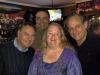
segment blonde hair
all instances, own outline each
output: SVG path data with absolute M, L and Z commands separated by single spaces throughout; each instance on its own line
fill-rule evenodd
M 45 32 L 44 33 L 42 40 L 42 43 L 40 48 L 42 49 L 40 50 L 46 50 L 48 46 L 47 43 L 47 36 L 48 30 L 51 26 L 55 26 L 58 27 L 59 30 L 61 35 L 61 43 L 60 43 L 62 48 L 72 48 L 73 50 L 73 48 L 67 39 L 64 34 L 63 28 L 61 27 L 60 23 L 56 22 L 50 22 Z

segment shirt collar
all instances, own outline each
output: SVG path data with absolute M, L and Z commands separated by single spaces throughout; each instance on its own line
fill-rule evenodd
M 15 38 L 14 41 L 14 45 L 19 51 L 24 52 L 28 51 L 28 48 L 24 48 L 20 47 L 18 43 L 17 38 Z

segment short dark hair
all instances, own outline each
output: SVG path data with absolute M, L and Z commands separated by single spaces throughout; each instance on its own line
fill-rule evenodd
M 18 27 L 18 30 L 21 30 L 24 26 L 28 26 L 32 27 L 36 32 L 36 29 L 33 23 L 31 22 L 25 22 L 21 23 Z
M 50 15 L 48 11 L 49 10 L 43 9 L 41 9 L 37 11 L 35 15 L 39 12 L 45 12 L 48 16 L 50 19 Z M 36 16 L 35 17 L 36 19 Z

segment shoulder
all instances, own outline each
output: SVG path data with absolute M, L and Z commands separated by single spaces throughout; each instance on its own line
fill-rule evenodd
M 26 53 L 30 56 L 34 56 L 35 50 L 34 48 L 30 47 L 29 46 L 28 51 L 24 52 Z
M 68 55 L 75 55 L 76 54 L 74 50 L 69 48 L 64 48 L 64 53 Z
M 77 58 L 75 53 L 70 49 L 68 48 L 64 48 L 63 52 L 61 56 L 61 62 L 62 60 L 61 64 L 63 61 L 63 63 L 68 65 L 70 62 Z
M 88 34 L 85 42 L 88 44 L 86 45 L 91 45 L 93 47 L 98 47 L 96 46 L 100 47 L 100 37 L 97 37 L 97 36 L 93 34 L 89 34 L 89 36 Z
M 88 34 L 87 37 L 88 40 L 93 41 L 100 42 L 100 37 L 98 37 L 94 34 Z
M 13 50 L 14 48 L 13 41 L 11 41 L 6 43 L 5 43 L 0 46 L 0 55 L 5 58 L 6 57 L 7 57 L 13 53 L 11 52 L 15 50 Z
M 71 49 L 67 48 L 64 48 L 63 56 L 67 59 L 69 60 L 74 57 L 76 57 L 76 53 Z
M 43 52 L 41 51 L 35 51 L 34 57 L 32 57 L 38 59 L 42 57 Z

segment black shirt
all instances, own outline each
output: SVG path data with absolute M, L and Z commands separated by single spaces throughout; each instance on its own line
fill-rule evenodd
M 100 75 L 100 38 L 95 36 L 92 34 L 88 34 L 85 41 L 79 46 L 74 42 L 73 41 L 73 46 L 74 46 L 76 50 L 80 61 L 83 69 L 83 75 Z

